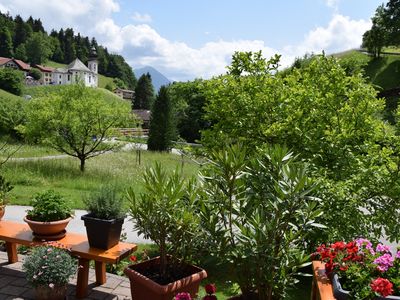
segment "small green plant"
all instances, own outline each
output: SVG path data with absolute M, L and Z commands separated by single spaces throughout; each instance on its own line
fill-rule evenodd
M 0 206 L 8 203 L 8 194 L 13 188 L 13 187 L 1 174 L 0 177 Z
M 83 199 L 84 204 L 90 215 L 95 218 L 108 220 L 115 219 L 119 219 L 124 217 L 124 211 L 123 198 L 119 197 L 115 188 L 110 186 L 103 186 L 97 191 L 91 193 L 88 197 Z
M 33 206 L 33 209 L 27 211 L 27 218 L 33 221 L 48 222 L 62 220 L 66 219 L 72 216 L 72 211 L 69 205 L 64 197 L 57 193 L 52 190 L 49 190 L 42 193 L 37 194 L 31 201 L 31 205 Z
M 78 268 L 76 260 L 70 256 L 70 255 L 66 250 L 50 246 L 40 246 L 33 249 L 31 254 L 26 257 L 22 267 L 26 275 L 27 281 L 35 287 L 45 285 L 50 287 L 66 285 L 71 277 L 75 274 Z

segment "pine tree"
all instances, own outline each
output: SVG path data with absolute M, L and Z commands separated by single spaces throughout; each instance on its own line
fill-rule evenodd
M 28 60 L 26 52 L 26 48 L 24 43 L 22 43 L 16 48 L 15 53 L 15 58 L 23 61 L 27 61 Z
M 1 28 L 0 31 L 0 56 L 5 57 L 12 57 L 13 55 L 13 45 L 11 35 L 8 29 L 9 28 Z
M 176 132 L 173 119 L 173 112 L 171 100 L 169 96 L 167 87 L 163 86 L 160 89 L 153 106 L 150 121 L 149 137 L 147 142 L 148 150 L 153 151 L 169 151 L 172 145 L 172 141 L 175 136 L 175 132 Z
M 32 36 L 27 40 L 26 45 L 26 54 L 30 63 L 35 64 L 41 64 L 47 60 L 50 57 L 51 53 L 49 42 L 46 35 L 40 32 L 36 32 L 32 34 Z
M 29 24 L 24 22 L 22 18 L 18 15 L 15 18 L 15 25 L 13 41 L 14 49 L 16 49 L 20 44 L 25 43 L 32 33 L 32 29 L 30 25 Z
M 137 82 L 137 85 L 135 91 L 135 97 L 133 103 L 133 108 L 136 109 L 150 109 L 154 100 L 154 90 L 151 79 L 151 75 L 148 73 L 142 75 Z

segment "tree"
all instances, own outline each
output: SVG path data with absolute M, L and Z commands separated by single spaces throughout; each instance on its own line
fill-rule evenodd
M 386 6 L 382 15 L 383 16 L 383 20 L 386 30 L 388 34 L 387 45 L 392 45 L 396 46 L 400 45 L 400 0 L 389 0 Z M 381 6 L 377 8 L 380 9 Z
M 64 62 L 67 63 L 67 64 L 72 62 L 76 57 L 76 49 L 74 39 L 74 33 L 72 28 L 68 28 L 65 30 L 64 41 L 63 39 L 64 53 Z
M 386 233 L 395 239 L 399 236 L 399 226 L 389 220 L 396 220 L 400 202 L 399 196 L 394 193 L 400 186 L 400 175 L 395 172 L 397 139 L 394 135 L 394 130 L 380 119 L 384 105 L 383 99 L 377 99 L 375 89 L 365 80 L 360 72 L 348 74 L 335 59 L 319 55 L 312 60 L 309 65 L 301 69 L 295 69 L 283 78 L 276 69 L 278 62 L 276 58 L 266 62 L 259 54 L 235 54 L 227 75 L 217 77 L 205 82 L 206 110 L 205 119 L 211 123 L 211 128 L 204 131 L 202 135 L 202 143 L 209 148 L 221 148 L 226 144 L 239 142 L 254 150 L 272 144 L 286 145 L 295 153 L 311 164 L 314 178 L 321 182 L 320 198 L 327 199 L 323 206 L 325 212 L 322 223 L 329 226 L 329 232 L 320 232 L 319 237 L 327 240 L 352 238 L 356 235 L 372 235 L 379 236 L 386 227 Z M 371 213 L 367 216 L 359 209 L 362 207 Z
M 154 100 L 154 88 L 152 84 L 151 77 L 151 76 L 148 72 L 147 74 L 143 74 L 139 79 L 135 90 L 135 97 L 133 101 L 133 108 L 136 109 L 150 109 Z
M 5 57 L 9 57 L 9 58 L 13 57 L 13 47 L 11 35 L 8 29 L 6 28 L 0 28 L 0 56 Z
M 368 52 L 373 54 L 375 58 L 376 57 L 380 57 L 381 51 L 383 47 L 387 44 L 388 40 L 388 32 L 385 26 L 385 11 L 383 5 L 382 5 L 377 8 L 375 15 L 372 19 L 372 28 L 364 33 L 363 38 L 362 47 L 367 48 Z
M 29 75 L 33 77 L 34 80 L 40 80 L 41 76 L 42 76 L 41 72 L 37 69 L 35 68 L 31 68 L 30 72 L 29 70 Z
M 0 89 L 2 89 L 16 95 L 21 95 L 22 91 L 22 84 L 23 76 L 22 72 L 8 68 L 0 68 Z
M 172 117 L 172 106 L 170 98 L 168 94 L 167 86 L 162 86 L 157 96 L 153 106 L 151 114 L 150 121 L 149 135 L 147 144 L 149 150 L 154 151 L 169 151 L 172 145 L 172 141 L 175 135 L 175 130 L 174 123 Z
M 26 52 L 28 59 L 29 60 L 31 64 L 41 64 L 46 61 L 47 61 L 51 54 L 51 50 L 47 35 L 46 35 L 41 32 L 34 32 L 31 37 L 27 40 L 26 45 Z
M 20 44 L 25 43 L 32 33 L 32 29 L 30 25 L 29 24 L 24 22 L 22 18 L 18 15 L 15 18 L 15 26 L 14 35 L 13 39 L 14 39 L 13 45 L 14 43 L 14 48 L 17 48 Z
M 15 53 L 15 58 L 23 61 L 27 61 L 28 59 L 26 52 L 26 48 L 24 43 L 22 43 L 16 48 Z
M 204 118 L 205 112 L 204 107 L 206 100 L 202 88 L 203 83 L 202 80 L 197 80 L 190 82 L 176 82 L 169 86 L 169 92 L 174 108 L 174 117 L 177 121 L 177 129 L 180 136 L 188 142 L 195 142 L 201 139 L 201 131 L 209 127 L 207 122 Z
M 80 162 L 80 170 L 84 172 L 86 160 L 95 156 L 102 154 L 115 148 L 116 144 L 104 142 L 112 132 L 113 128 L 124 125 L 130 115 L 130 111 L 129 106 L 121 100 L 109 99 L 104 99 L 104 95 L 100 92 L 93 89 L 87 88 L 82 84 L 78 84 L 63 87 L 60 92 L 48 95 L 42 98 L 34 99 L 28 103 L 27 110 L 26 125 L 20 128 L 22 133 L 28 140 L 40 140 L 57 150 L 70 156 L 78 158 Z

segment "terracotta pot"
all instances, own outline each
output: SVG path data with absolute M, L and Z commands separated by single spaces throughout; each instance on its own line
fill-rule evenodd
M 69 222 L 72 218 L 71 217 L 66 219 L 57 221 L 47 222 L 33 221 L 26 218 L 28 217 L 24 217 L 24 220 L 29 226 L 33 232 L 35 236 L 41 239 L 56 239 L 61 238 L 66 235 L 65 234 L 65 229 Z
M 66 296 L 67 289 L 67 285 L 62 285 L 60 286 L 56 285 L 52 288 L 51 288 L 47 285 L 43 285 L 35 288 L 36 298 L 36 299 L 41 300 L 64 300 Z
M 193 299 L 197 296 L 201 280 L 207 277 L 206 271 L 195 266 L 190 265 L 186 265 L 187 270 L 190 271 L 191 275 L 171 283 L 165 285 L 161 285 L 153 281 L 141 273 L 153 265 L 159 264 L 159 257 L 152 259 L 144 262 L 129 266 L 124 271 L 124 272 L 130 280 L 131 291 L 132 299 L 141 299 L 164 300 L 172 300 L 177 293 L 186 292 L 190 293 Z
M 2 219 L 5 213 L 5 205 L 0 205 L 0 221 Z

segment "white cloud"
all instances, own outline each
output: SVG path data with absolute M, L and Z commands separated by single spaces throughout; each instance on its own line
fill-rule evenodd
M 298 56 L 308 52 L 309 53 L 313 52 L 318 53 L 323 50 L 329 53 L 339 52 L 359 47 L 362 42 L 362 36 L 364 32 L 370 28 L 371 24 L 369 20 L 352 20 L 346 16 L 335 14 L 331 20 L 327 27 L 318 27 L 307 34 L 302 42 L 298 45 L 294 45 L 285 47 L 282 52 Z
M 336 9 L 338 8 L 340 1 L 341 0 L 325 0 L 326 5 L 329 7 Z
M 232 54 L 236 51 L 255 51 L 262 50 L 265 57 L 269 57 L 276 53 L 282 54 L 281 65 L 288 66 L 296 56 L 301 56 L 308 52 L 320 53 L 324 49 L 328 54 L 357 47 L 361 44 L 362 35 L 370 26 L 370 21 L 362 20 L 353 20 L 348 17 L 335 13 L 326 27 L 318 27 L 306 34 L 302 42 L 295 45 L 289 45 L 279 50 L 268 47 L 263 40 L 225 40 L 221 39 L 208 42 L 196 49 L 183 42 L 171 41 L 162 36 L 148 24 L 131 24 L 124 26 L 117 25 L 111 15 L 120 10 L 117 0 L 60 0 L 56 1 L 42 0 L 29 0 L 29 6 L 26 0 L 1 0 L 0 10 L 7 8 L 12 15 L 21 14 L 25 19 L 30 15 L 41 18 L 48 31 L 53 28 L 70 27 L 82 34 L 96 37 L 99 43 L 107 47 L 110 51 L 122 54 L 133 67 L 138 67 L 150 65 L 156 68 L 173 80 L 186 80 L 198 77 L 208 78 L 226 72 L 226 67 L 230 62 Z M 335 6 L 341 0 L 326 0 L 327 5 Z M 146 20 L 145 15 L 137 14 Z
M 135 22 L 142 23 L 148 23 L 152 22 L 152 19 L 150 15 L 148 14 L 141 14 L 138 12 L 134 12 L 132 18 Z

